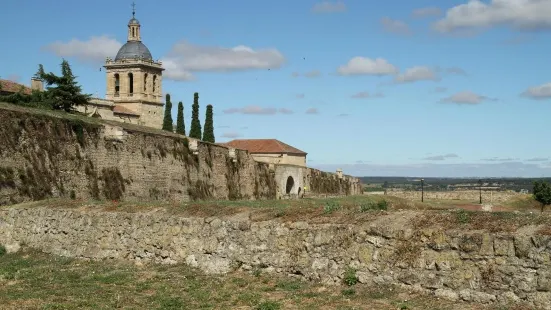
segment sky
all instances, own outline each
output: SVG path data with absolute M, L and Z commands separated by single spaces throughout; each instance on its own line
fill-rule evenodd
M 186 126 L 189 130 L 193 92 L 199 92 L 202 123 L 207 103 L 213 105 L 216 142 L 225 142 L 234 139 L 275 138 L 307 152 L 309 166 L 329 171 L 341 168 L 347 174 L 358 176 L 482 177 L 551 177 L 551 152 L 549 119 L 551 112 L 551 0 L 413 0 L 353 0 L 331 1 L 305 0 L 256 1 L 251 0 L 155 1 L 136 0 L 136 17 L 141 23 L 142 41 L 166 69 L 163 74 L 163 92 L 171 94 L 172 102 L 183 101 Z M 103 99 L 106 91 L 105 74 L 100 69 L 107 57 L 114 57 L 127 38 L 127 24 L 132 15 L 131 1 L 68 1 L 6 0 L 0 11 L 0 26 L 3 36 L 0 52 L 0 77 L 27 84 L 41 63 L 47 71 L 59 72 L 62 58 L 67 59 L 85 92 Z M 178 105 L 173 104 L 173 119 Z

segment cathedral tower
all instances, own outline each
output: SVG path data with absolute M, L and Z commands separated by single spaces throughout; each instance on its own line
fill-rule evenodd
M 141 41 L 141 25 L 135 17 L 135 9 L 133 4 L 132 18 L 128 22 L 127 42 L 120 48 L 114 60 L 108 57 L 105 63 L 107 88 L 106 99 L 114 103 L 113 113 L 129 122 L 160 129 L 162 125 L 163 118 L 162 75 L 163 68 L 161 61 L 154 61 L 150 51 Z

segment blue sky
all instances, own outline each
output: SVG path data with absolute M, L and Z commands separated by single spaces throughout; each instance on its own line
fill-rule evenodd
M 186 125 L 189 129 L 193 92 L 199 92 L 202 118 L 206 104 L 214 105 L 216 140 L 222 142 L 237 138 L 275 138 L 308 152 L 309 165 L 329 170 L 342 167 L 345 173 L 356 175 L 455 176 L 551 176 L 551 169 L 548 119 L 551 114 L 551 35 L 551 0 L 442 1 L 366 0 L 323 1 L 309 0 L 254 1 L 250 0 L 170 1 L 156 2 L 136 0 L 136 16 L 142 24 L 142 39 L 156 59 L 162 60 L 165 66 L 163 91 L 171 94 L 173 102 L 184 101 Z M 48 71 L 58 72 L 62 56 L 68 59 L 85 92 L 105 96 L 105 75 L 99 70 L 106 56 L 114 57 L 118 49 L 126 40 L 127 23 L 131 15 L 131 1 L 9 1 L 4 2 L 0 14 L 0 29 L 5 30 L 0 51 L 0 77 L 27 84 L 41 62 Z

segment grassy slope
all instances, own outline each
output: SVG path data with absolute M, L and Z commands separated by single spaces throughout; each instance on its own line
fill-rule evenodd
M 495 309 L 495 307 L 449 302 L 385 287 L 368 287 L 364 285 L 325 287 L 321 284 L 300 282 L 288 277 L 262 273 L 258 271 L 244 272 L 235 272 L 222 277 L 209 276 L 198 272 L 182 264 L 174 265 L 148 265 L 140 266 L 118 261 L 85 261 L 58 257 L 27 250 L 14 254 L 10 254 L 0 257 L 0 304 L 2 309 L 187 309 L 260 309 L 264 310 L 283 309 L 373 309 L 438 309 L 442 310 L 469 309 Z M 499 309 L 529 309 L 518 307 L 504 307 Z

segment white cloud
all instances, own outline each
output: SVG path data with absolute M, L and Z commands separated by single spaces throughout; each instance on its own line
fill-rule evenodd
M 535 162 L 540 162 L 547 161 L 550 159 L 546 157 L 533 157 L 535 158 L 526 159 L 526 161 Z
M 427 8 L 422 8 L 413 10 L 411 15 L 415 18 L 422 18 L 441 15 L 442 13 L 441 9 L 437 7 L 425 7 Z
M 455 94 L 449 97 L 442 99 L 441 102 L 446 103 L 465 104 L 469 104 L 473 105 L 482 103 L 484 101 L 492 101 L 496 100 L 482 95 L 479 95 L 470 91 L 464 91 Z
M 312 78 L 319 77 L 321 74 L 321 72 L 317 70 L 314 70 L 304 73 L 304 76 L 308 78 Z
M 85 62 L 104 62 L 106 57 L 110 57 L 114 58 L 122 45 L 123 44 L 109 36 L 104 35 L 100 36 L 92 36 L 89 40 L 83 41 L 77 39 L 73 39 L 67 42 L 56 41 L 44 47 L 44 49 L 51 52 L 60 57 L 75 58 L 80 61 Z
M 385 31 L 397 34 L 406 35 L 411 34 L 411 31 L 408 25 L 404 22 L 399 20 L 395 20 L 388 17 L 383 17 L 380 21 Z
M 447 73 L 452 74 L 466 76 L 467 74 L 465 70 L 461 68 L 457 67 L 449 67 L 451 68 L 447 68 L 446 71 Z
M 243 136 L 240 133 L 232 131 L 229 132 L 225 132 L 222 136 L 224 138 L 229 138 L 231 139 Z
M 308 114 L 319 114 L 319 110 L 316 108 L 310 108 L 308 109 L 307 109 L 305 113 Z
M 538 86 L 530 87 L 521 94 L 521 96 L 527 97 L 533 99 L 539 99 L 537 100 L 547 99 L 551 98 L 551 82 L 544 84 Z
M 519 160 L 519 158 L 509 158 L 511 157 L 503 158 L 493 157 L 491 158 L 486 158 L 482 159 L 482 161 L 499 162 L 507 162 Z
M 374 94 L 370 94 L 370 93 L 366 91 L 361 91 L 363 92 L 359 92 L 351 96 L 351 98 L 356 99 L 376 98 L 379 98 L 384 97 L 384 94 L 380 92 L 378 92 Z
M 423 160 L 436 161 L 442 161 L 451 158 L 456 158 L 460 157 L 456 154 L 450 153 L 449 154 L 432 156 L 427 157 L 423 158 Z
M 487 28 L 502 25 L 521 30 L 532 30 L 551 29 L 551 2 L 547 0 L 491 0 L 489 4 L 478 0 L 470 0 L 466 3 L 450 8 L 446 13 L 445 17 L 433 24 L 433 28 L 437 31 L 444 33 L 464 29 Z
M 241 45 L 231 48 L 194 45 L 184 41 L 174 45 L 168 54 L 162 60 L 166 70 L 165 76 L 170 79 L 177 80 L 185 80 L 189 78 L 192 72 L 210 71 L 221 72 L 228 72 L 259 69 L 271 69 L 280 68 L 285 62 L 285 57 L 276 49 L 261 49 L 255 50 L 249 47 Z
M 313 71 L 304 72 L 306 73 L 302 74 L 304 77 L 311 78 L 315 78 L 321 76 L 321 72 L 318 70 L 311 70 Z M 297 77 L 301 76 L 301 73 L 297 72 L 293 72 L 292 75 L 292 77 Z
M 332 13 L 345 12 L 347 9 L 345 4 L 341 1 L 332 2 L 330 1 L 323 1 L 318 3 L 317 3 L 313 6 L 312 11 L 312 12 L 317 13 Z
M 391 64 L 387 60 L 380 58 L 372 59 L 358 56 L 353 58 L 345 65 L 338 67 L 337 72 L 341 75 L 375 75 L 379 76 L 386 75 L 390 75 L 398 73 L 398 68 Z
M 280 108 L 279 110 L 275 108 L 267 107 L 262 107 L 254 105 L 250 105 L 242 108 L 232 108 L 224 110 L 223 111 L 224 114 L 238 114 L 261 115 L 274 115 L 278 113 L 285 114 L 292 114 L 293 112 L 294 111 L 284 108 Z
M 437 81 L 441 80 L 436 71 L 428 67 L 424 66 L 416 66 L 406 70 L 405 72 L 400 74 L 395 77 L 394 81 L 398 83 L 405 83 L 426 80 L 433 81 Z

